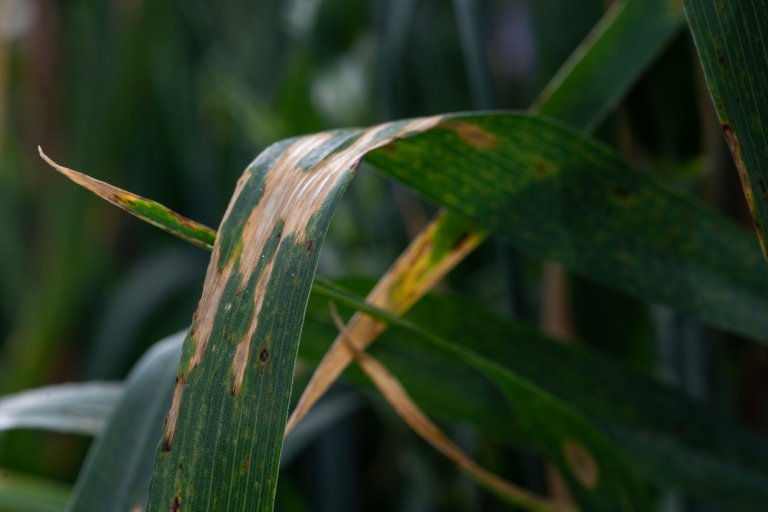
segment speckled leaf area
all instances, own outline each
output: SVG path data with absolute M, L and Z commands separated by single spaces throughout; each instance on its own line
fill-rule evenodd
M 272 510 L 284 429 L 300 333 L 319 250 L 336 203 L 365 152 L 405 132 L 428 128 L 438 121 L 434 117 L 409 122 L 378 126 L 368 130 L 342 130 L 282 141 L 265 150 L 241 177 L 216 239 L 201 299 L 184 345 L 172 404 L 166 420 L 150 491 L 149 510 Z
M 697 316 L 717 327 L 768 343 L 768 276 L 755 237 L 696 198 L 672 190 L 626 162 L 609 147 L 539 116 L 516 114 L 448 115 L 435 129 L 397 141 L 368 155 L 366 160 L 409 187 L 503 237 L 530 254 L 560 262 L 570 270 L 650 302 L 660 303 Z

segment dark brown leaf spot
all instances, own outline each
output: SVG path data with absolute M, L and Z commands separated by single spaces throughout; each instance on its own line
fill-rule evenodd
M 265 362 L 268 360 L 269 356 L 269 351 L 265 348 L 263 348 L 260 353 L 259 356 L 260 361 Z
M 533 164 L 533 171 L 536 175 L 541 176 L 545 176 L 551 174 L 554 168 L 551 163 L 539 160 Z
M 170 508 L 171 512 L 177 512 L 181 510 L 180 499 L 179 495 L 175 496 Z
M 169 439 L 165 438 L 163 441 L 161 449 L 162 452 L 170 452 L 171 450 L 171 443 Z
M 313 242 L 312 240 L 308 240 L 305 244 L 305 250 L 308 256 L 312 256 L 314 251 Z
M 251 457 L 249 456 L 247 456 L 243 462 L 242 467 L 245 470 L 249 469 L 251 462 Z
M 184 467 L 183 463 L 179 463 L 179 471 L 182 472 L 184 471 Z

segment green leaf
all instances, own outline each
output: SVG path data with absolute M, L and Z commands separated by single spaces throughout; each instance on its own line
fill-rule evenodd
M 407 321 L 385 312 L 371 307 L 337 287 L 329 286 L 324 280 L 318 283 L 318 291 L 330 298 L 342 301 L 393 325 L 398 326 L 420 336 L 422 340 L 446 357 L 468 364 L 497 386 L 506 400 L 506 407 L 496 411 L 499 415 L 505 409 L 512 413 L 517 431 L 558 466 L 584 510 L 648 510 L 649 504 L 631 469 L 599 432 L 579 412 L 532 383 L 496 363 L 461 345 L 449 342 Z M 442 395 L 447 391 L 433 381 L 432 386 L 438 388 Z M 415 369 L 426 376 L 434 375 L 411 366 L 411 372 Z M 471 420 L 472 415 L 468 415 L 462 420 Z M 496 432 L 506 432 L 505 427 Z
M 499 235 L 533 255 L 563 263 L 566 268 L 634 296 L 696 315 L 711 325 L 768 342 L 768 319 L 762 314 L 768 306 L 768 277 L 756 243 L 749 233 L 697 199 L 666 187 L 630 164 L 606 146 L 538 115 L 507 114 L 449 115 L 432 130 L 399 140 L 367 155 L 366 160 L 404 184 Z
M 747 201 L 753 215 L 764 254 L 768 257 L 766 238 L 768 231 L 768 141 L 768 59 L 768 33 L 766 29 L 765 14 L 768 10 L 768 0 L 684 0 L 685 9 L 689 24 L 720 123 L 740 176 Z
M 536 330 L 488 313 L 475 305 L 450 297 L 428 295 L 402 320 L 383 313 L 364 303 L 362 298 L 338 284 L 318 277 L 308 312 L 301 357 L 311 362 L 319 361 L 336 330 L 328 319 L 326 298 L 369 313 L 391 324 L 382 341 L 368 350 L 396 373 L 420 405 L 432 414 L 448 419 L 469 422 L 490 435 L 507 432 L 505 441 L 526 446 L 530 438 L 518 425 L 517 414 L 502 414 L 500 397 L 494 394 L 485 375 L 467 368 L 464 356 L 448 353 L 432 343 L 433 337 L 439 337 L 487 360 L 495 362 L 514 375 L 533 384 L 594 420 L 622 452 L 639 475 L 662 486 L 672 485 L 696 495 L 708 496 L 723 502 L 760 510 L 768 495 L 768 439 L 748 432 L 725 418 L 717 416 L 707 405 L 693 402 L 677 390 L 578 346 L 563 344 L 546 337 Z M 367 382 L 357 371 L 350 374 L 359 382 Z M 355 288 L 366 289 L 358 283 Z
M 570 125 L 591 131 L 613 110 L 629 88 L 648 67 L 682 26 L 684 21 L 682 3 L 677 0 L 631 0 L 614 2 L 606 14 L 549 83 L 531 108 L 541 113 L 555 117 Z
M 30 428 L 69 433 L 93 435 L 101 432 L 124 390 L 120 384 L 111 382 L 86 382 L 54 385 L 21 392 L 11 395 L 0 397 L 0 431 L 21 428 Z
M 184 333 L 179 333 L 155 344 L 139 361 L 126 380 L 124 393 L 106 429 L 91 447 L 86 460 L 80 472 L 67 510 L 88 512 L 96 510 L 107 512 L 126 512 L 146 503 L 147 490 L 154 463 L 154 457 L 162 432 L 162 423 L 169 406 Z

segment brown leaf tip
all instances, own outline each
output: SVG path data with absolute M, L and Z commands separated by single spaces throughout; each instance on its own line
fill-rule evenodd
M 563 452 L 567 465 L 580 484 L 586 488 L 591 489 L 595 487 L 599 479 L 599 466 L 590 452 L 580 442 L 570 439 L 566 439 L 563 445 Z

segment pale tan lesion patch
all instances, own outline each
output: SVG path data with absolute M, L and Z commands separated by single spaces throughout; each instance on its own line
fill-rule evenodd
M 163 441 L 161 451 L 166 452 L 171 451 L 175 431 L 175 427 L 178 420 L 181 398 L 183 394 L 186 383 L 186 377 L 182 374 L 177 379 L 171 406 L 165 420 Z
M 566 439 L 563 444 L 563 454 L 569 468 L 581 485 L 588 489 L 592 489 L 598 484 L 600 470 L 598 465 L 590 451 L 584 445 L 577 441 L 572 439 Z
M 365 131 L 345 150 L 332 153 L 313 169 L 305 170 L 299 164 L 305 155 L 326 143 L 332 135 L 326 133 L 314 134 L 296 140 L 282 152 L 264 178 L 264 193 L 249 215 L 241 235 L 242 249 L 239 258 L 232 258 L 220 269 L 218 265 L 220 249 L 217 237 L 203 288 L 203 294 L 194 318 L 191 333 L 197 341 L 194 354 L 187 366 L 187 372 L 194 371 L 202 362 L 208 347 L 217 311 L 222 305 L 223 293 L 235 270 L 239 271 L 241 291 L 259 264 L 277 221 L 283 220 L 282 240 L 290 237 L 295 244 L 305 244 L 305 231 L 313 216 L 325 205 L 329 196 L 346 176 L 355 169 L 360 160 L 367 152 L 390 143 L 404 133 L 424 131 L 437 125 L 442 116 L 413 119 L 389 137 L 375 138 L 385 125 L 375 126 Z M 236 343 L 232 365 L 233 382 L 229 392 L 236 394 L 241 387 L 252 352 L 251 347 L 274 264 L 274 255 L 279 252 L 279 247 L 264 266 L 250 300 L 254 301 L 253 316 L 245 332 Z M 166 422 L 166 438 L 172 440 L 183 390 L 177 386 L 171 412 Z M 224 218 L 228 218 L 235 203 L 249 177 L 244 177 L 239 181 Z
M 491 149 L 497 146 L 497 138 L 493 135 L 476 124 L 468 121 L 452 120 L 440 122 L 440 126 L 453 131 L 465 142 L 470 145 L 479 149 Z
M 405 124 L 399 132 L 376 141 L 376 134 L 381 130 L 381 126 L 368 129 L 349 147 L 342 151 L 332 153 L 314 168 L 308 171 L 302 168 L 299 164 L 306 154 L 326 143 L 331 138 L 329 134 L 317 134 L 301 138 L 283 152 L 265 178 L 264 195 L 247 220 L 243 233 L 243 245 L 250 248 L 241 254 L 240 267 L 244 285 L 258 264 L 258 259 L 262 257 L 264 246 L 274 227 L 262 219 L 283 219 L 283 239 L 290 237 L 295 244 L 305 244 L 306 228 L 312 218 L 327 201 L 329 195 L 346 175 L 356 168 L 364 154 L 371 150 L 389 143 L 399 134 L 410 131 L 421 131 L 432 127 L 439 121 L 439 117 L 417 119 Z M 250 348 L 257 326 L 259 314 L 266 294 L 266 287 L 273 270 L 274 262 L 270 260 L 265 267 L 254 290 L 254 316 L 244 336 L 239 341 L 232 367 L 234 380 L 232 389 L 237 392 L 245 375 Z

